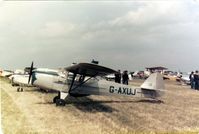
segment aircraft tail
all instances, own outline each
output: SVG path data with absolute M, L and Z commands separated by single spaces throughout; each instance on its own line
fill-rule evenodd
M 164 84 L 163 77 L 160 73 L 154 73 L 150 75 L 149 78 L 147 78 L 141 86 L 141 89 L 142 93 L 145 97 L 154 98 L 162 96 L 164 91 L 163 91 L 165 88 Z

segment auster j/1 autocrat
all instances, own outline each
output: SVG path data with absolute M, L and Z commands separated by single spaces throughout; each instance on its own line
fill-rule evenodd
M 164 90 L 164 84 L 162 75 L 158 73 L 151 74 L 149 78 L 139 87 L 132 86 L 128 85 L 125 85 L 109 81 L 102 78 L 107 75 L 116 73 L 116 71 L 112 69 L 106 67 L 91 63 L 83 63 L 75 64 L 63 69 L 67 72 L 65 76 L 61 75 L 55 70 L 45 69 L 37 68 L 39 69 L 33 69 L 33 62 L 31 65 L 29 78 L 27 83 L 31 82 L 32 85 L 45 89 L 50 90 L 54 90 L 58 91 L 58 96 L 54 97 L 53 102 L 58 106 L 63 106 L 66 104 L 66 100 L 68 96 L 79 97 L 93 95 L 121 95 L 133 97 L 144 97 L 156 99 L 163 94 Z

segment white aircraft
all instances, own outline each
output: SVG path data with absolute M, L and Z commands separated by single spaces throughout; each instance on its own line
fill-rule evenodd
M 6 77 L 8 77 L 12 75 L 13 73 L 13 71 L 9 70 L 4 70 L 2 71 L 1 72 L 1 76 Z
M 32 85 L 28 83 L 29 74 L 14 74 L 8 78 L 12 81 L 11 82 L 12 86 L 19 86 L 17 89 L 18 93 L 20 91 L 23 91 L 23 87 L 27 87 L 32 86 Z
M 19 69 L 16 69 L 12 75 L 8 77 L 10 79 L 12 86 L 19 86 L 17 89 L 17 91 L 23 91 L 23 87 L 29 86 L 33 86 L 29 84 L 28 85 L 28 81 L 29 75 L 27 71 Z
M 24 74 L 18 73 L 14 74 L 9 77 L 9 78 L 11 81 L 12 86 L 20 86 L 17 89 L 18 93 L 19 91 L 23 92 L 23 87 L 26 87 L 35 86 L 33 85 L 28 82 L 29 78 L 29 73 L 27 72 L 22 73 Z M 53 74 L 51 75 L 56 74 L 60 76 L 60 77 L 64 77 L 66 79 L 65 75 L 63 74 L 59 71 L 54 69 L 42 68 L 38 68 L 37 71 L 43 72 L 47 72 Z M 40 89 L 47 91 L 49 90 L 49 87 L 45 88 L 47 87 L 38 86 L 40 87 Z
M 180 81 L 182 84 L 189 85 L 191 84 L 190 80 L 189 75 L 188 73 L 183 73 L 180 78 Z
M 90 63 L 81 63 L 77 64 L 64 68 L 66 72 L 65 75 L 61 74 L 56 71 L 47 69 L 33 69 L 33 62 L 30 69 L 30 73 L 28 83 L 31 82 L 32 85 L 45 89 L 58 91 L 58 96 L 54 97 L 53 102 L 58 106 L 64 106 L 66 103 L 66 99 L 68 96 L 79 97 L 91 95 L 121 95 L 133 97 L 147 97 L 156 99 L 157 97 L 161 96 L 164 91 L 164 87 L 163 78 L 161 74 L 157 73 L 152 74 L 140 87 L 135 87 L 133 86 L 120 84 L 102 79 L 105 75 L 116 73 L 116 71 L 112 69 L 98 65 Z
M 106 75 L 105 78 L 106 80 L 110 80 L 111 82 L 111 80 L 115 80 L 115 74 L 108 74 L 110 75 Z

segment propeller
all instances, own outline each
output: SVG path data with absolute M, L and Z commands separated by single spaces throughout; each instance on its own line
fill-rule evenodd
M 30 80 L 32 76 L 33 70 L 33 63 L 34 65 L 33 60 L 30 68 L 29 76 L 28 83 L 29 85 L 30 81 Z

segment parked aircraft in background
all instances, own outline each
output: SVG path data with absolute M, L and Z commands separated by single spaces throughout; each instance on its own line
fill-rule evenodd
M 164 86 L 163 79 L 161 74 L 157 73 L 152 74 L 140 87 L 136 87 L 128 85 L 119 84 L 111 81 L 107 81 L 101 78 L 107 75 L 116 73 L 116 71 L 112 69 L 102 66 L 90 63 L 81 63 L 77 64 L 64 68 L 65 73 L 61 74 L 53 70 L 45 69 L 33 69 L 33 62 L 30 69 L 30 73 L 29 77 L 28 82 L 37 87 L 50 90 L 54 90 L 58 91 L 58 96 L 54 97 L 53 102 L 58 106 L 64 106 L 66 103 L 66 99 L 68 96 L 79 97 L 91 95 L 121 95 L 133 97 L 147 97 L 157 99 L 157 97 L 161 96 L 164 91 Z
M 181 73 L 181 75 L 179 77 L 178 81 L 182 83 L 183 84 L 190 85 L 190 81 L 189 76 L 190 73 Z
M 9 78 L 11 81 L 12 86 L 19 86 L 17 89 L 17 91 L 23 91 L 23 87 L 33 86 L 30 84 L 28 84 L 29 73 L 29 69 L 27 67 L 23 70 L 19 69 L 17 69 L 13 72 L 15 73 L 10 76 L 9 77 Z
M 2 70 L 1 72 L 1 76 L 6 77 L 7 77 L 11 76 L 14 72 L 10 70 Z
M 0 67 L 0 76 L 2 76 L 2 73 L 3 71 Z
M 114 81 L 115 79 L 115 74 L 108 74 L 110 75 L 106 75 L 105 78 L 106 80 L 110 81 Z
M 12 87 L 13 86 L 18 86 L 17 89 L 18 93 L 20 91 L 23 91 L 23 87 L 28 87 L 33 85 L 29 84 L 28 83 L 29 74 L 15 74 L 9 77 L 11 80 Z
M 108 74 L 110 75 L 106 75 L 105 78 L 106 80 L 111 81 L 115 81 L 115 74 Z M 133 80 L 132 73 L 130 73 L 128 74 L 129 80 Z M 122 72 L 121 74 L 121 82 L 122 80 Z
M 179 76 L 177 74 L 179 73 L 171 71 L 170 71 L 166 70 L 168 71 L 164 71 L 163 74 L 163 79 L 168 80 L 178 81 L 179 80 Z
M 133 78 L 145 79 L 149 76 L 145 75 L 144 71 L 135 71 L 132 75 Z

